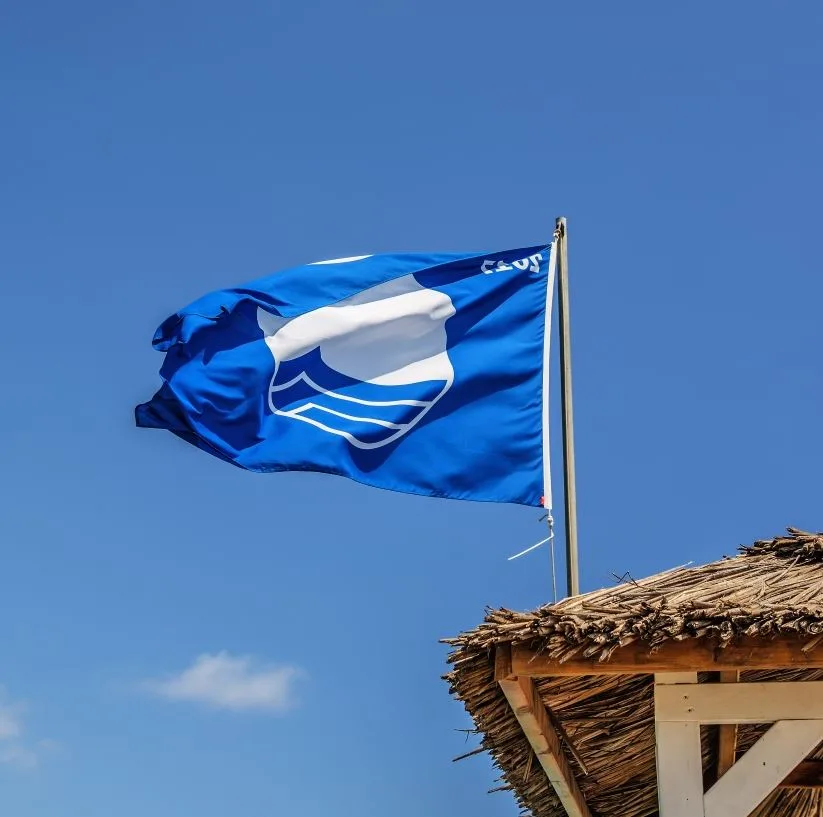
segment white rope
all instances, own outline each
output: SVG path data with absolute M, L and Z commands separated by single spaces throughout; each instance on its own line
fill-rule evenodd
M 549 536 L 529 547 L 507 558 L 507 560 L 512 561 L 536 549 L 542 545 L 549 543 L 550 549 L 553 596 L 555 604 L 557 600 L 556 570 L 555 557 L 555 549 L 554 542 L 555 538 L 554 531 L 554 520 L 551 511 L 547 511 L 546 517 L 549 529 Z
M 540 546 L 550 541 L 554 536 L 550 536 L 512 556 L 508 557 L 507 561 L 511 561 L 520 557 L 534 550 Z

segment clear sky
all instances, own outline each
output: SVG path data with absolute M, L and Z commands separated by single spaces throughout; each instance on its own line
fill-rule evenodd
M 400 496 L 317 474 L 252 475 L 232 468 L 163 433 L 133 428 L 132 407 L 153 394 L 161 358 L 149 345 L 157 323 L 201 294 L 306 261 L 381 251 L 501 249 L 549 241 L 556 214 L 569 216 L 582 587 L 590 589 L 688 562 L 711 560 L 791 524 L 819 529 L 821 518 L 820 214 L 823 53 L 819 2 L 584 3 L 370 0 L 111 3 L 6 0 L 0 7 L 0 264 L 3 298 L 0 493 L 0 812 L 6 817 L 175 817 L 517 815 L 509 794 L 485 794 L 495 781 L 486 758 L 449 762 L 476 744 L 461 733 L 470 723 L 442 681 L 446 652 L 437 639 L 480 622 L 486 604 L 528 609 L 552 597 L 546 549 L 508 563 L 505 558 L 544 536 L 537 510 Z M 559 455 L 559 403 L 551 406 Z

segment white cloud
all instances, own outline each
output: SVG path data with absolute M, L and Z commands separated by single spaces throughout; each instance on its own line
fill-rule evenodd
M 11 767 L 21 771 L 32 771 L 39 767 L 41 751 L 49 751 L 57 743 L 48 738 L 38 741 L 36 747 L 28 746 L 24 740 L 24 731 L 23 714 L 25 710 L 24 704 L 17 702 L 10 702 L 7 698 L 4 690 L 0 686 L 0 765 Z
M 180 673 L 163 680 L 152 680 L 144 683 L 143 687 L 154 694 L 172 701 L 188 701 L 202 703 L 214 708 L 238 711 L 252 711 L 284 712 L 294 705 L 294 685 L 302 673 L 298 668 L 291 666 L 257 665 L 252 657 L 244 656 L 235 657 L 224 651 L 216 654 L 204 654 L 198 657 L 192 665 Z
M 19 737 L 22 731 L 21 712 L 21 707 L 18 705 L 12 705 L 0 703 L 0 740 L 5 740 Z
M 32 771 L 38 768 L 39 764 L 39 758 L 36 752 L 22 745 L 15 743 L 9 744 L 0 744 L 0 764 L 10 766 L 22 771 Z

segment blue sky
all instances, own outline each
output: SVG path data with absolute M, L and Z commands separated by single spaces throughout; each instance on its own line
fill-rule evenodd
M 0 9 L 0 266 L 3 284 L 0 629 L 0 813 L 14 817 L 255 817 L 263 815 L 479 815 L 515 817 L 511 796 L 485 793 L 494 780 L 486 758 L 449 762 L 474 744 L 458 731 L 471 725 L 440 679 L 446 654 L 438 639 L 479 622 L 485 604 L 527 608 L 549 600 L 551 582 L 544 548 L 510 564 L 506 557 L 543 537 L 536 510 L 400 496 L 317 474 L 257 476 L 228 467 L 167 435 L 133 428 L 132 407 L 153 393 L 160 357 L 149 346 L 155 326 L 171 312 L 210 290 L 302 262 L 371 252 L 517 247 L 549 240 L 556 214 L 569 216 L 582 587 L 591 589 L 693 560 L 710 560 L 789 524 L 820 528 L 820 257 L 821 7 L 800 1 L 778 14 L 770 2 L 585 4 L 331 0 L 301 2 L 7 2 Z

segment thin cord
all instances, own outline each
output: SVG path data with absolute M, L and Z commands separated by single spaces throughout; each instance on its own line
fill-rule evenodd
M 510 561 L 520 557 L 534 550 L 540 546 L 550 541 L 550 537 L 544 539 L 524 550 L 517 553 L 512 556 L 508 557 L 507 561 Z
M 546 519 L 549 530 L 549 536 L 533 545 L 507 558 L 509 562 L 534 550 L 544 544 L 549 543 L 550 551 L 553 596 L 555 604 L 557 600 L 556 566 L 555 557 L 555 547 L 554 542 L 555 538 L 554 529 L 554 520 L 550 510 L 546 514 L 541 520 Z

